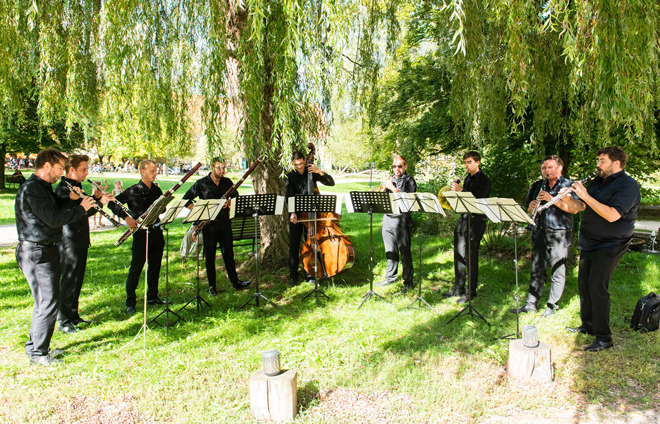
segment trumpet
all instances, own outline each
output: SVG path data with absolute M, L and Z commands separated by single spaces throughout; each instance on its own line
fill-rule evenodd
M 537 208 L 537 212 L 539 213 L 556 203 L 568 194 L 573 191 L 570 189 L 558 194 L 545 204 Z M 578 181 L 583 184 L 592 178 L 596 176 L 600 171 L 597 169 L 583 179 Z
M 437 196 L 441 206 L 444 207 L 442 208 L 450 211 L 451 207 L 449 203 L 446 199 L 444 195 L 445 192 L 451 190 L 451 183 L 461 184 L 459 183 L 466 178 L 467 174 L 466 172 L 461 179 L 452 180 L 450 184 L 447 185 L 442 187 L 439 191 Z
M 386 178 L 385 180 L 381 181 L 380 185 L 373 191 L 377 192 L 385 192 L 387 189 L 386 184 L 392 180 L 391 178 Z
M 547 185 L 548 177 L 545 177 L 541 185 L 541 187 L 538 194 L 536 199 L 537 203 L 536 207 L 535 207 L 531 216 L 531 219 L 534 220 L 539 211 L 540 202 L 540 198 L 541 192 L 542 192 L 547 189 Z

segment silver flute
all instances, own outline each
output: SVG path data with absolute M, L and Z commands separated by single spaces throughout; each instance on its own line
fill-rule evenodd
M 573 191 L 569 189 L 557 195 L 545 204 L 539 207 L 537 211 L 539 213 L 548 208 L 560 200 L 568 194 Z M 598 168 L 590 174 L 579 182 L 583 184 L 592 178 L 596 176 L 599 172 Z
M 98 210 L 103 216 L 111 222 L 113 226 L 117 227 L 122 225 L 111 217 L 97 202 L 93 197 L 85 193 L 81 188 L 73 186 L 67 181 L 64 181 L 70 190 L 71 191 L 82 197 L 89 197 L 93 200 L 92 206 Z

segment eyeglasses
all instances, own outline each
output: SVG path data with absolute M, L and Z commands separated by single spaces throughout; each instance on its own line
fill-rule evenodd
M 403 165 L 393 165 L 392 168 L 402 168 L 405 166 Z

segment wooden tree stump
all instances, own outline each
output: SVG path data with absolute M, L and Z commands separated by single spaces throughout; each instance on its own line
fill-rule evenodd
M 510 341 L 509 352 L 509 357 L 507 366 L 507 370 L 510 376 L 518 380 L 540 383 L 547 383 L 553 381 L 553 370 L 551 352 L 550 346 L 540 341 L 538 346 L 534 348 L 526 347 L 521 339 Z
M 292 421 L 297 414 L 297 372 L 294 370 L 286 370 L 275 376 L 267 376 L 261 370 L 252 376 L 250 383 L 250 397 L 251 411 L 255 419 L 260 420 L 270 420 L 278 422 Z

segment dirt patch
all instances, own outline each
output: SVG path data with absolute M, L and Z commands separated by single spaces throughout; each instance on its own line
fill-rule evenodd
M 353 423 L 392 423 L 395 416 L 397 422 L 403 422 L 412 417 L 415 406 L 413 399 L 409 396 L 388 391 L 382 391 L 365 393 L 346 388 L 338 388 L 327 390 L 322 390 L 319 396 L 320 404 L 310 409 L 306 415 L 313 417 L 322 417 L 330 422 Z
M 111 423 L 116 424 L 151 423 L 155 422 L 153 418 L 143 416 L 137 409 L 134 403 L 132 396 L 126 395 L 121 400 L 114 402 L 98 402 L 87 396 L 77 396 L 70 399 L 59 408 L 53 411 L 55 422 L 62 423 L 91 424 L 100 424 Z

